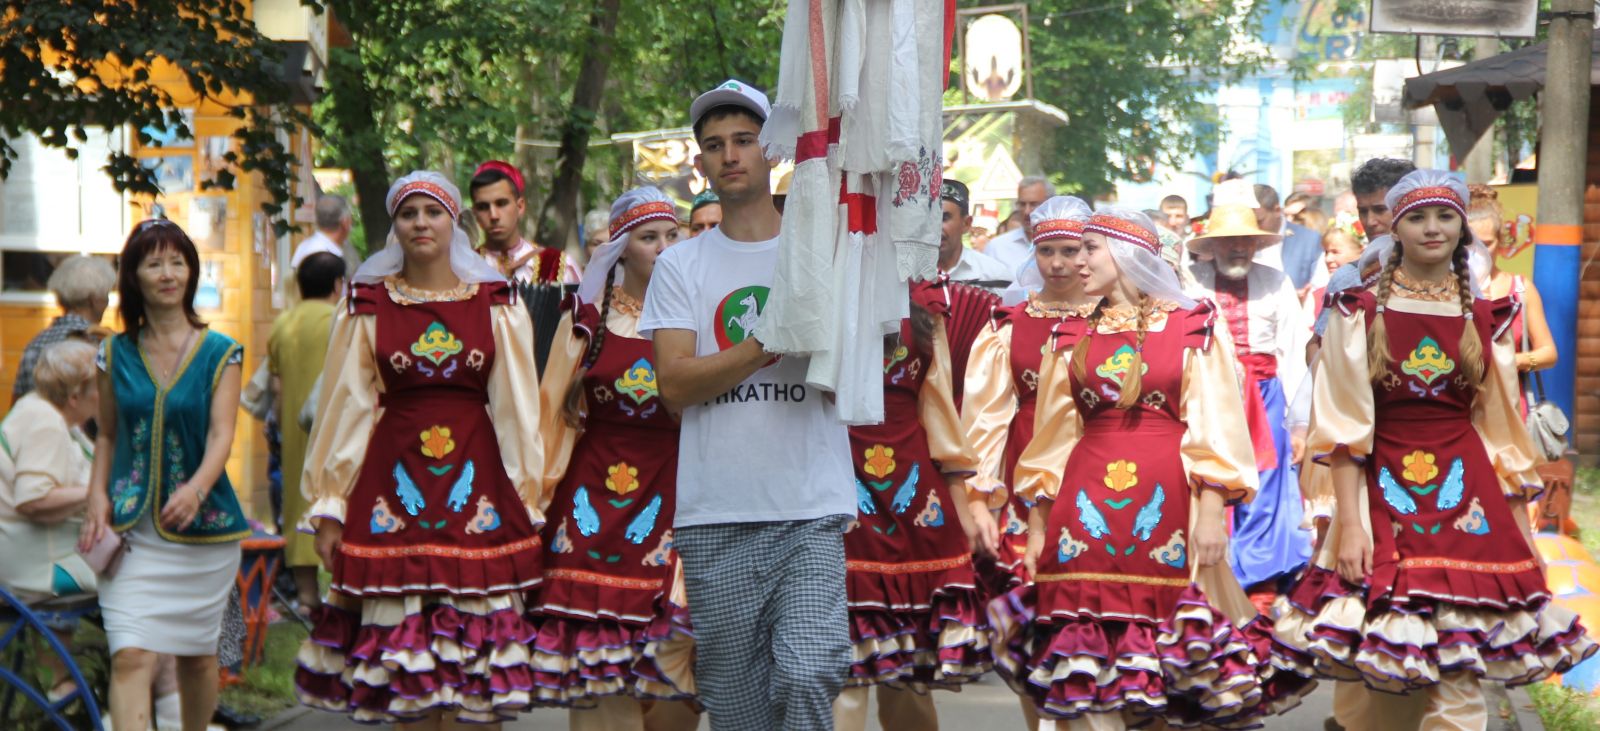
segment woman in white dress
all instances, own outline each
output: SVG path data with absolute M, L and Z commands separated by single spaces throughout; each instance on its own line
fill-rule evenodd
M 240 560 L 239 543 L 250 531 L 225 471 L 239 402 L 241 346 L 228 336 L 209 330 L 192 306 L 199 279 L 199 258 L 191 239 L 172 222 L 156 218 L 137 225 L 122 251 L 119 278 L 120 315 L 126 329 L 103 343 L 99 355 L 99 425 L 87 512 L 79 548 L 86 551 L 115 532 L 126 550 L 115 575 L 100 577 L 101 606 L 112 657 L 111 715 L 115 731 L 144 731 L 149 725 L 151 680 L 161 653 L 177 656 L 184 731 L 205 730 L 216 705 L 218 675 L 216 653 L 222 617 Z

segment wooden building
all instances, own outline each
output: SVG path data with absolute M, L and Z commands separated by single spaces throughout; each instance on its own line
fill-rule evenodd
M 56 262 L 79 252 L 115 258 L 133 225 L 156 214 L 178 222 L 195 241 L 201 260 L 201 278 L 196 300 L 198 313 L 215 329 L 244 344 L 246 383 L 263 364 L 267 336 L 274 318 L 295 296 L 288 263 L 294 245 L 310 232 L 311 206 L 316 191 L 312 173 L 313 138 L 304 130 L 287 139 L 300 163 L 294 192 L 305 203 L 291 214 L 300 232 L 277 238 L 259 205 L 269 197 L 258 174 L 238 174 L 233 191 L 200 190 L 235 142 L 230 136 L 240 122 L 226 114 L 226 105 L 249 102 L 248 98 L 226 97 L 181 109 L 192 132 L 186 139 L 171 130 L 154 130 L 153 144 L 141 145 L 132 130 L 98 130 L 75 161 L 30 139 L 13 140 L 22 151 L 12 175 L 0 184 L 0 385 L 8 406 L 17 363 L 27 342 L 61 312 L 44 285 Z M 255 0 L 251 9 L 258 27 L 285 51 L 298 104 L 309 106 L 314 99 L 327 54 L 328 36 L 342 33 L 328 15 L 316 13 L 295 0 Z M 227 470 L 251 517 L 270 522 L 266 484 L 268 454 L 261 424 L 242 412 Z M 157 170 L 164 194 L 155 198 L 117 194 L 101 170 L 108 149 L 127 149 Z M 156 66 L 151 78 L 183 91 L 176 97 L 186 98 L 188 86 L 173 68 Z M 102 324 L 120 330 L 114 302 Z

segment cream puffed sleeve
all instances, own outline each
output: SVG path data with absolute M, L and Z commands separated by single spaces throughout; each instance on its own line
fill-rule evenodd
M 348 302 L 342 301 L 337 308 L 331 331 L 315 418 L 309 438 L 300 486 L 309 506 L 298 528 L 304 532 L 313 532 L 319 520 L 328 519 L 342 524 L 345 520 L 346 502 L 365 456 L 378 415 L 378 402 L 382 386 L 376 370 L 375 351 L 375 316 L 351 313 Z
M 977 457 L 975 473 L 967 482 L 969 490 L 988 493 L 991 507 L 999 507 L 1006 502 L 1008 489 L 1004 483 L 1005 471 L 1004 457 L 1010 423 L 1017 416 L 1018 398 L 1010 367 L 1010 346 L 1012 327 L 1007 322 L 997 327 L 983 327 L 972 344 L 964 380 L 964 396 L 961 411 L 961 426 Z
M 1082 426 L 1072 394 L 1071 379 L 1070 349 L 1046 354 L 1042 362 L 1032 439 L 1019 456 L 1013 488 L 1018 496 L 1031 504 L 1056 499 L 1068 457 L 1082 435 Z
M 979 462 L 967 439 L 954 403 L 951 368 L 947 334 L 944 319 L 940 317 L 933 329 L 933 353 L 930 360 L 929 369 L 918 395 L 918 418 L 927 436 L 929 456 L 940 465 L 941 472 L 947 475 L 973 475 Z
M 1509 334 L 1511 328 L 1505 327 L 1490 347 L 1489 371 L 1474 404 L 1473 423 L 1485 444 L 1486 451 L 1494 465 L 1506 497 L 1533 500 L 1543 491 L 1543 485 L 1536 469 L 1543 461 L 1543 455 L 1535 448 L 1520 413 L 1518 372 L 1515 365 L 1516 343 Z
M 1366 316 L 1362 307 L 1351 307 L 1348 314 L 1331 302 L 1326 310 L 1329 317 L 1313 388 L 1312 412 L 1315 416 L 1308 437 L 1307 449 L 1319 463 L 1327 463 L 1327 458 L 1340 446 L 1346 447 L 1351 457 L 1363 462 L 1373 447 L 1375 403 L 1368 367 Z
M 539 386 L 540 396 L 540 436 L 544 451 L 544 466 L 539 507 L 543 510 L 567 469 L 573 449 L 579 436 L 579 430 L 567 422 L 565 408 L 568 393 L 575 378 L 588 344 L 585 331 L 573 326 L 573 311 L 568 311 L 561 319 L 557 327 Z
M 1222 493 L 1228 502 L 1247 502 L 1253 498 L 1259 484 L 1254 449 L 1246 424 L 1243 397 L 1231 339 L 1227 337 L 1210 338 L 1209 347 L 1185 347 L 1185 368 L 1179 418 L 1187 424 L 1180 447 L 1184 468 L 1194 489 L 1215 489 Z
M 531 318 L 522 303 L 515 301 L 491 308 L 492 331 L 497 355 L 488 380 L 488 405 L 503 463 L 508 476 L 528 510 L 529 516 L 536 526 L 544 522 L 539 502 L 542 493 L 544 474 L 544 452 L 540 437 L 540 404 L 537 372 L 534 357 L 534 339 Z

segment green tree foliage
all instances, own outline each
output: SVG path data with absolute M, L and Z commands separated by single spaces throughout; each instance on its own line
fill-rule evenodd
M 141 143 L 151 142 L 145 128 L 176 130 L 192 137 L 176 107 L 244 96 L 251 104 L 225 105 L 228 114 L 240 120 L 235 148 L 224 156 L 230 165 L 213 179 L 200 182 L 203 188 L 232 189 L 237 172 L 260 172 L 270 199 L 261 206 L 283 233 L 290 224 L 280 214 L 292 201 L 294 154 L 279 140 L 309 118 L 292 108 L 280 49 L 258 32 L 243 1 L 233 0 L 6 0 L 0 3 L 0 179 L 7 175 L 18 153 L 5 138 L 29 134 L 75 158 L 88 128 L 126 126 L 136 131 Z M 158 195 L 154 173 L 127 152 L 112 151 L 104 168 L 118 191 Z M 164 88 L 151 80 L 158 61 L 168 62 L 188 88 Z
M 1265 56 L 1245 42 L 1255 37 L 1262 3 L 1236 3 L 1219 0 L 1038 0 L 1029 3 L 1033 82 L 1037 98 L 1066 110 L 1071 122 L 1054 133 L 1050 146 L 1041 156 L 1045 170 L 1064 190 L 1092 195 L 1109 192 L 1117 180 L 1141 180 L 1156 162 L 1179 166 L 1195 152 L 1215 143 L 1214 111 L 1199 103 L 1204 95 L 1259 68 Z M 989 4 L 972 0 L 963 0 L 962 5 Z
M 380 246 L 387 227 L 382 198 L 392 177 L 415 168 L 438 169 L 464 185 L 478 161 L 494 158 L 510 160 L 522 169 L 528 184 L 526 234 L 539 230 L 545 242 L 565 240 L 582 200 L 601 207 L 629 181 L 630 151 L 602 144 L 610 134 L 687 125 L 687 106 L 695 94 L 733 75 L 769 89 L 775 84 L 784 0 L 713 0 L 709 2 L 618 0 L 608 45 L 600 42 L 596 12 L 610 3 L 541 0 L 330 0 L 329 4 L 354 37 L 354 46 L 333 53 L 328 92 L 316 115 L 327 131 L 323 162 L 353 170 L 370 246 Z M 607 63 L 595 64 L 600 47 Z

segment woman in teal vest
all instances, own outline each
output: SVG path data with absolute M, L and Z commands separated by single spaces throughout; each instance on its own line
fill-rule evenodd
M 79 547 L 87 551 L 115 531 L 125 551 L 113 576 L 101 576 L 100 601 L 112 657 L 111 714 L 115 731 L 148 729 L 151 681 L 159 653 L 177 656 L 184 730 L 204 729 L 217 704 L 217 645 L 222 617 L 240 560 L 238 541 L 251 533 L 224 469 L 232 443 L 240 393 L 242 348 L 235 340 L 209 329 L 193 310 L 200 265 L 194 243 L 177 225 L 163 218 L 140 222 L 122 249 L 118 286 L 123 332 L 103 342 L 99 355 L 100 414 L 88 509 Z

